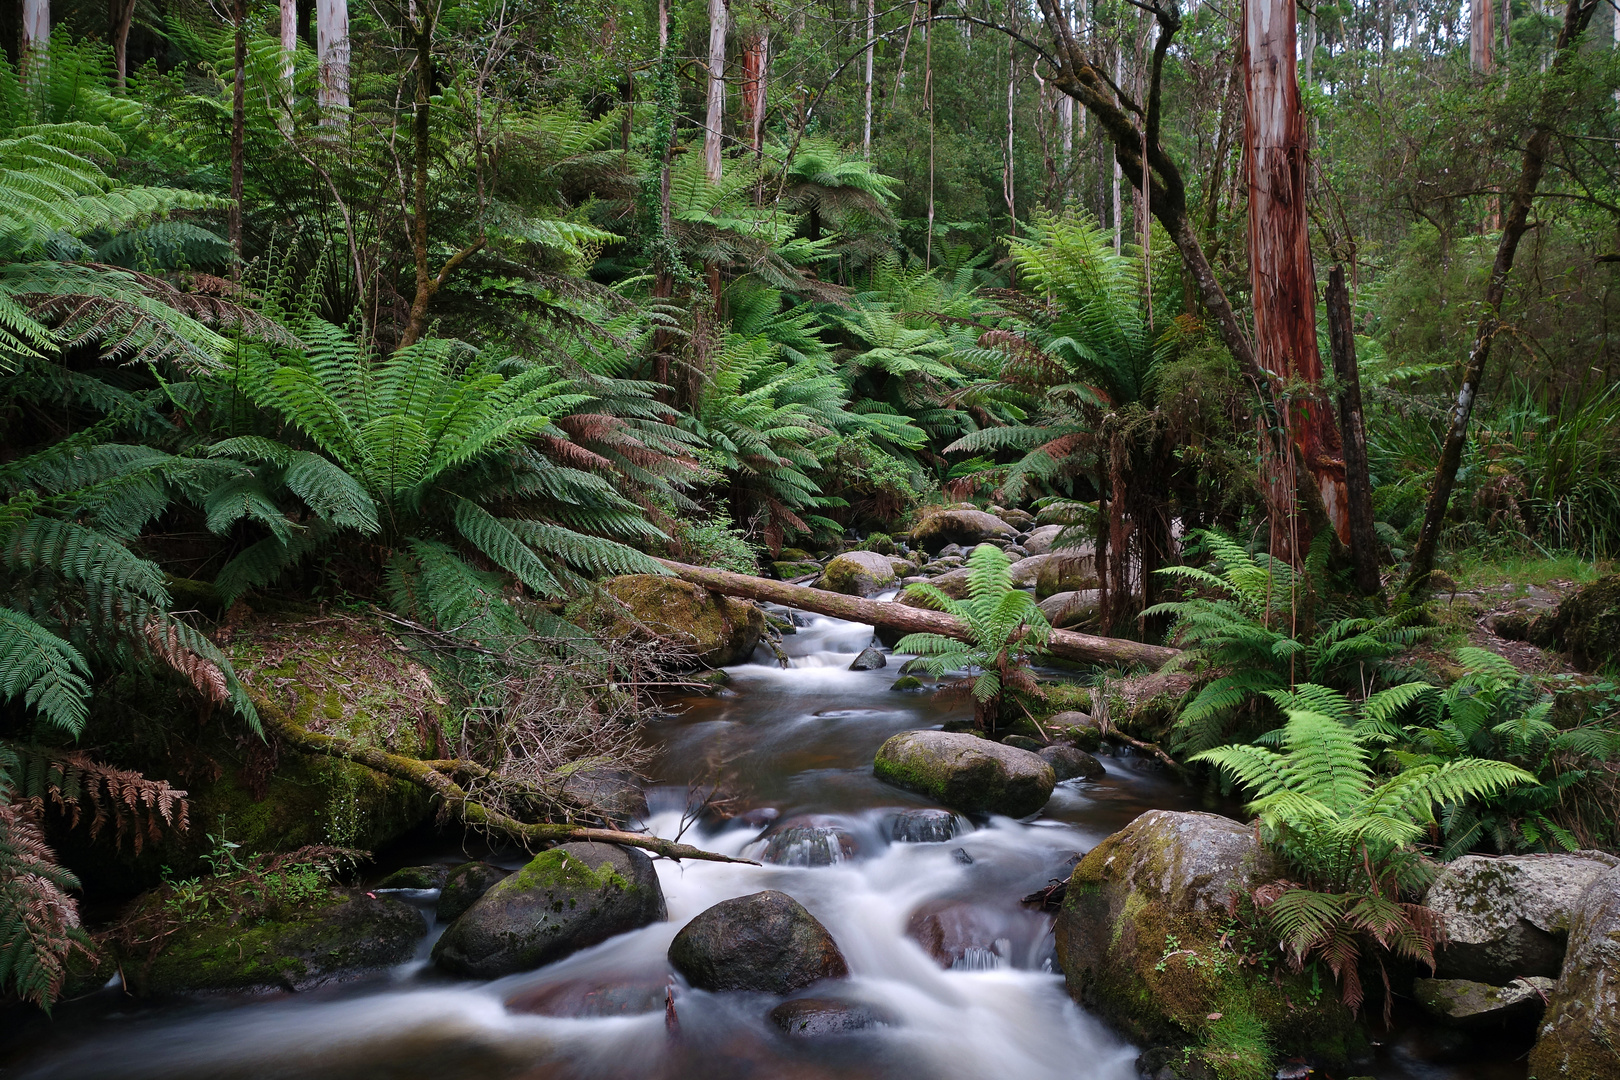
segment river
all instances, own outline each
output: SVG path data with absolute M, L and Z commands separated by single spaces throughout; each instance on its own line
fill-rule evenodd
M 651 830 L 718 852 L 758 859 L 768 845 L 761 832 L 798 824 L 841 830 L 841 840 L 788 847 L 778 858 L 815 865 L 658 864 L 670 920 L 604 942 L 541 970 L 486 983 L 457 982 L 438 975 L 425 961 L 437 927 L 411 963 L 374 980 L 282 997 L 71 1009 L 0 1054 L 0 1075 L 33 1078 L 329 1080 L 775 1080 L 981 1080 L 1135 1080 L 1137 1051 L 1072 1003 L 1054 966 L 1050 919 L 1019 899 L 1066 875 L 1076 855 L 1149 808 L 1201 809 L 1201 799 L 1141 758 L 1103 757 L 1108 774 L 1098 782 L 1065 782 L 1036 820 L 957 820 L 958 834 L 943 843 L 891 843 L 895 813 L 929 803 L 876 780 L 870 766 L 877 747 L 893 733 L 970 716 L 966 700 L 891 691 L 897 668 L 847 671 L 853 656 L 872 641 L 870 628 L 815 616 L 784 642 L 792 667 L 760 662 L 732 669 L 729 693 L 690 699 L 650 729 L 659 750 L 649 797 Z M 673 1025 L 663 1006 L 669 942 L 686 921 L 720 900 L 769 888 L 788 892 L 825 923 L 847 958 L 852 977 L 835 994 L 872 1007 L 886 1023 L 857 1033 L 817 1039 L 787 1038 L 766 1017 L 776 998 L 675 989 Z M 1444 1060 L 1487 1055 L 1413 1027 L 1389 1039 L 1376 1075 L 1387 1080 L 1505 1080 L 1525 1073 L 1502 1059 L 1459 1069 Z M 905 932 L 918 909 L 934 912 L 958 954 L 947 970 Z M 724 814 L 693 807 L 711 789 L 725 796 Z M 575 1014 L 628 1009 L 626 1015 L 536 1015 L 537 1008 Z

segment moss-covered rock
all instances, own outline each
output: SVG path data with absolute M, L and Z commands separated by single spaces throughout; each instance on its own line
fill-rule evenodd
M 724 667 L 747 661 L 765 630 L 764 614 L 752 603 L 720 595 L 676 578 L 653 575 L 625 575 L 611 579 L 602 586 L 604 595 L 569 611 L 574 618 L 609 639 L 649 638 L 671 642 L 682 654 L 676 666 Z
M 1052 627 L 1062 629 L 1084 626 L 1096 623 L 1100 616 L 1101 604 L 1101 594 L 1098 588 L 1054 593 L 1039 602 L 1040 609 Z
M 831 560 L 815 584 L 816 588 L 854 596 L 865 596 L 896 584 L 897 578 L 892 557 L 872 551 L 853 551 L 844 553 Z
M 1488 1029 L 1504 1026 L 1533 1027 L 1543 1012 L 1545 1001 L 1555 985 L 1554 979 L 1538 976 L 1515 980 L 1505 986 L 1496 986 L 1463 979 L 1418 979 L 1414 981 L 1412 995 L 1419 1005 L 1451 1026 L 1473 1029 Z
M 665 901 L 651 860 L 641 851 L 607 844 L 569 843 L 539 854 L 521 870 L 493 886 L 447 929 L 433 949 L 433 960 L 442 968 L 456 974 L 488 979 L 536 968 L 611 937 L 666 918 Z
M 946 806 L 966 812 L 985 812 L 1021 817 L 1038 812 L 1048 801 L 1056 781 L 1052 767 L 1034 753 L 989 741 L 970 734 L 928 730 L 899 733 L 888 740 L 877 751 L 873 773 L 889 783 L 928 796 Z
M 160 951 L 149 960 L 134 951 L 121 964 L 127 988 L 137 996 L 161 996 L 216 991 L 302 990 L 327 983 L 359 977 L 409 960 L 428 928 L 417 909 L 400 901 L 359 892 L 333 892 L 278 919 L 253 919 L 226 908 L 188 921 L 166 939 Z
M 991 540 L 1010 542 L 1016 539 L 1017 531 L 999 518 L 978 509 L 946 509 L 924 518 L 912 531 L 911 537 L 913 545 L 931 553 L 937 553 L 947 545 L 956 544 L 966 548 Z
M 921 680 L 911 675 L 903 675 L 891 685 L 890 689 L 894 691 L 919 693 L 926 689 Z
M 1187 671 L 1160 671 L 1141 675 L 1107 679 L 1103 692 L 1110 722 L 1116 727 L 1138 738 L 1157 742 L 1167 733 L 1177 717 L 1184 700 L 1196 689 L 1197 679 Z
M 1058 955 L 1070 993 L 1141 1045 L 1188 1045 L 1222 1076 L 1263 1076 L 1267 1045 L 1284 1054 L 1303 1054 L 1319 1061 L 1344 1061 L 1359 1038 L 1350 1012 L 1339 1004 L 1330 986 L 1315 986 L 1310 976 L 1258 971 L 1222 945 L 1230 899 L 1275 876 L 1275 867 L 1250 827 L 1213 814 L 1149 811 L 1093 848 L 1074 869 L 1055 927 Z
M 1536 1045 L 1531 1053 L 1529 1073 L 1536 1080 L 1614 1079 L 1620 1076 L 1620 866 L 1605 871 L 1585 888 L 1574 915 L 1565 962 L 1545 1012 Z
M 444 864 L 428 864 L 401 868 L 392 872 L 373 887 L 378 890 L 407 890 L 422 891 L 442 888 L 451 868 Z
M 485 862 L 471 861 L 452 868 L 445 881 L 435 911 L 435 917 L 441 923 L 449 923 L 462 915 L 479 899 L 498 883 L 510 875 L 511 871 Z
M 801 562 L 815 562 L 815 557 L 809 552 L 802 549 L 790 547 L 783 547 L 778 554 L 779 558 L 786 561 Z
M 1551 636 L 1558 647 L 1568 652 L 1573 663 L 1583 670 L 1593 671 L 1620 664 L 1620 574 L 1613 574 L 1583 586 L 1560 603 L 1551 628 Z
M 784 581 L 792 581 L 797 579 L 820 574 L 822 568 L 820 564 L 812 560 L 804 561 L 778 561 L 771 564 L 774 573 L 777 579 Z
M 1040 566 L 1034 584 L 1037 600 L 1043 600 L 1061 593 L 1096 590 L 1099 586 L 1094 553 L 1089 546 L 1079 549 L 1066 549 L 1048 555 Z

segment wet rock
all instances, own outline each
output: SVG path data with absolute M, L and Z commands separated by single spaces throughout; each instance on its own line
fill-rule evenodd
M 999 539 L 1010 543 L 1016 538 L 1017 530 L 995 516 L 980 510 L 959 509 L 940 512 L 926 518 L 913 529 L 912 544 L 932 553 L 937 553 L 947 545 L 957 545 L 968 548 L 993 539 Z
M 464 913 L 497 883 L 510 875 L 511 871 L 488 863 L 475 861 L 462 864 L 452 869 L 445 880 L 435 911 L 436 919 L 441 923 L 449 923 Z
M 822 569 L 821 565 L 814 561 L 776 561 L 770 565 L 777 579 L 785 581 L 792 581 L 821 573 Z
M 678 932 L 669 949 L 669 961 L 692 986 L 713 992 L 746 991 L 788 994 L 824 979 L 848 977 L 847 963 L 826 928 L 797 901 L 782 892 L 769 890 L 724 901 L 701 913 Z
M 1551 626 L 1551 639 L 1562 649 L 1568 652 L 1574 666 L 1592 672 L 1620 657 L 1620 574 L 1612 574 L 1583 586 L 1564 599 L 1559 605 Z
M 934 553 L 937 560 L 956 559 L 965 559 L 967 552 L 960 544 L 951 543 Z
M 318 900 L 274 919 L 245 918 L 233 911 L 187 921 L 167 939 L 159 953 L 148 962 L 145 952 L 124 958 L 122 969 L 128 990 L 138 997 L 222 991 L 306 990 L 324 984 L 349 980 L 408 961 L 428 929 L 418 909 L 400 900 L 358 892 L 333 891 Z
M 808 1038 L 845 1034 L 885 1024 L 886 1020 L 878 1011 L 866 1005 L 823 998 L 801 998 L 783 1002 L 768 1013 L 770 1021 L 791 1036 Z
M 644 820 L 648 814 L 648 806 L 640 778 L 632 771 L 606 763 L 601 759 L 586 758 L 566 765 L 552 773 L 552 777 L 561 780 L 560 792 L 564 799 L 584 812 L 581 816 L 590 823 L 622 828 L 633 821 Z M 723 680 L 709 684 L 717 690 L 723 690 L 730 677 L 723 672 L 714 672 Z
M 1447 865 L 1431 886 L 1424 902 L 1444 919 L 1449 944 L 1437 952 L 1437 975 L 1503 986 L 1519 976 L 1558 976 L 1565 955 L 1564 939 L 1570 928 L 1575 907 L 1585 887 L 1620 859 L 1594 851 L 1569 854 L 1531 855 L 1501 857 L 1465 856 Z
M 851 834 L 840 828 L 833 826 L 789 821 L 782 824 L 770 835 L 761 858 L 763 862 L 788 866 L 828 866 L 853 858 L 857 851 L 857 842 Z
M 1089 753 L 1096 753 L 1102 742 L 1101 732 L 1094 719 L 1087 713 L 1076 710 L 1066 710 L 1053 715 L 1045 721 L 1045 726 L 1058 738 L 1069 741 L 1079 748 Z
M 665 902 L 652 862 L 642 851 L 605 844 L 568 843 L 539 854 L 521 870 L 496 884 L 447 929 L 433 949 L 433 961 L 451 973 L 487 979 L 537 968 L 601 941 L 666 918 Z
M 1051 626 L 1059 630 L 1093 622 L 1098 618 L 1100 611 L 1100 590 L 1096 589 L 1056 592 L 1040 602 L 1039 607 Z
M 1036 523 L 1033 515 L 1021 509 L 1012 508 L 997 511 L 995 515 L 1018 531 L 1024 531 L 1029 529 Z
M 1427 1011 L 1453 1025 L 1472 1029 L 1511 1025 L 1533 1025 L 1542 1013 L 1548 992 L 1552 990 L 1555 981 L 1547 977 L 1534 976 L 1499 987 L 1463 979 L 1416 979 L 1413 984 L 1413 998 Z
M 1092 755 L 1074 746 L 1060 743 L 1042 748 L 1038 755 L 1051 765 L 1059 782 L 1077 778 L 1094 781 L 1102 778 L 1106 772 L 1104 766 Z
M 960 967 L 973 970 L 981 970 L 998 966 L 998 961 L 1005 960 L 1011 947 L 1001 920 L 979 906 L 962 900 L 942 899 L 927 902 L 913 912 L 908 920 L 906 935 L 916 942 L 943 968 Z
M 891 827 L 891 837 L 895 843 L 932 843 L 949 841 L 957 834 L 957 817 L 944 809 L 915 809 L 901 812 L 893 821 Z
M 1354 1018 L 1332 995 L 1313 995 L 1309 977 L 1275 969 L 1268 975 L 1215 962 L 1224 955 L 1220 943 L 1230 899 L 1276 877 L 1279 868 L 1261 845 L 1252 827 L 1214 814 L 1155 810 L 1144 814 L 1088 852 L 1073 871 L 1054 927 L 1059 962 L 1071 995 L 1142 1045 L 1183 1044 L 1185 1031 L 1202 1030 L 1209 1013 L 1222 1011 L 1227 1000 L 1245 1000 L 1279 1052 L 1341 1061 L 1350 1055 Z
M 1047 744 L 1037 739 L 1027 736 L 1015 734 L 1005 736 L 1000 740 L 1002 744 L 1038 754 Z
M 677 578 L 653 575 L 622 575 L 603 584 L 605 599 L 570 612 L 576 622 L 612 640 L 653 638 L 676 646 L 670 657 L 671 666 L 724 667 L 746 662 L 766 628 L 763 612 L 750 603 L 718 594 Z
M 1022 817 L 1038 812 L 1050 796 L 1056 780 L 1051 766 L 1033 753 L 994 743 L 969 734 L 937 731 L 907 731 L 891 737 L 878 750 L 873 770 L 880 779 L 925 795 L 949 807 L 966 812 L 986 812 Z
M 375 890 L 430 890 L 442 887 L 450 870 L 449 866 L 442 864 L 431 864 L 419 866 L 401 868 L 391 873 L 375 886 Z
M 1537 1042 L 1531 1054 L 1529 1073 L 1540 1080 L 1620 1077 L 1620 865 L 1604 871 L 1586 886 L 1571 916 L 1567 955 L 1557 982 L 1549 998 Z
M 1042 601 L 1058 593 L 1096 590 L 1099 584 L 1095 566 L 1094 550 L 1089 544 L 1083 547 L 1071 549 L 1067 548 L 1050 555 L 1040 568 L 1035 584 L 1035 596 Z
M 878 648 L 869 646 L 862 651 L 849 666 L 850 671 L 866 671 L 879 669 L 885 667 L 887 663 L 886 655 Z
M 890 688 L 893 691 L 918 693 L 926 689 L 924 684 L 914 676 L 908 675 L 903 675 L 892 684 Z
M 828 563 L 820 578 L 815 583 L 815 587 L 843 594 L 863 597 L 894 585 L 897 580 L 892 558 L 872 551 L 854 551 L 841 554 Z
M 668 983 L 666 978 L 633 977 L 620 980 L 577 980 L 545 985 L 515 994 L 504 1002 L 507 1010 L 514 1013 L 569 1018 L 592 1018 L 646 1014 L 664 1010 Z

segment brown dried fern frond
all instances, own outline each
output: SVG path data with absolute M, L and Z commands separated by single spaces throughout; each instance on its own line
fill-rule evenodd
M 128 839 L 137 854 L 148 841 L 157 842 L 167 828 L 185 832 L 189 827 L 187 791 L 173 788 L 167 781 L 148 779 L 136 771 L 120 769 L 97 761 L 85 752 L 38 747 L 13 747 L 17 762 L 16 788 L 32 814 L 39 815 L 48 805 L 65 815 L 70 829 L 83 822 L 88 808 L 90 837 L 93 841 L 111 824 L 117 845 Z
M 47 1010 L 60 995 L 74 954 L 90 954 L 89 942 L 80 925 L 76 904 L 66 891 L 78 887 L 78 881 L 56 861 L 36 822 L 25 806 L 7 801 L 5 789 L 0 787 L 0 997 L 18 997 Z
M 182 641 L 178 626 L 171 620 L 154 616 L 147 620 L 143 628 L 146 641 L 154 655 L 187 679 L 211 705 L 223 704 L 230 700 L 229 684 L 225 673 L 218 664 L 194 651 Z

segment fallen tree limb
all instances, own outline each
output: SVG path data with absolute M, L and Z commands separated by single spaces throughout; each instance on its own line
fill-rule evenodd
M 896 602 L 871 600 L 727 571 L 696 567 L 668 560 L 658 560 L 680 578 L 723 594 L 776 603 L 833 617 L 913 633 L 931 633 L 966 640 L 966 624 L 946 613 L 904 605 Z M 1157 669 L 1179 654 L 1180 650 L 1123 639 L 1101 637 L 1064 630 L 1052 630 L 1045 651 L 1063 659 L 1100 664 L 1141 664 Z
M 263 693 L 249 687 L 249 692 L 266 730 L 297 750 L 346 760 L 417 785 L 437 796 L 463 823 L 503 834 L 532 850 L 541 846 L 572 842 L 601 842 L 639 848 L 668 858 L 728 862 L 750 862 L 646 834 L 565 824 L 524 822 L 479 803 L 435 765 L 464 769 L 473 763 L 458 761 L 429 762 L 395 754 L 338 736 L 309 731 L 292 720 L 280 706 Z

